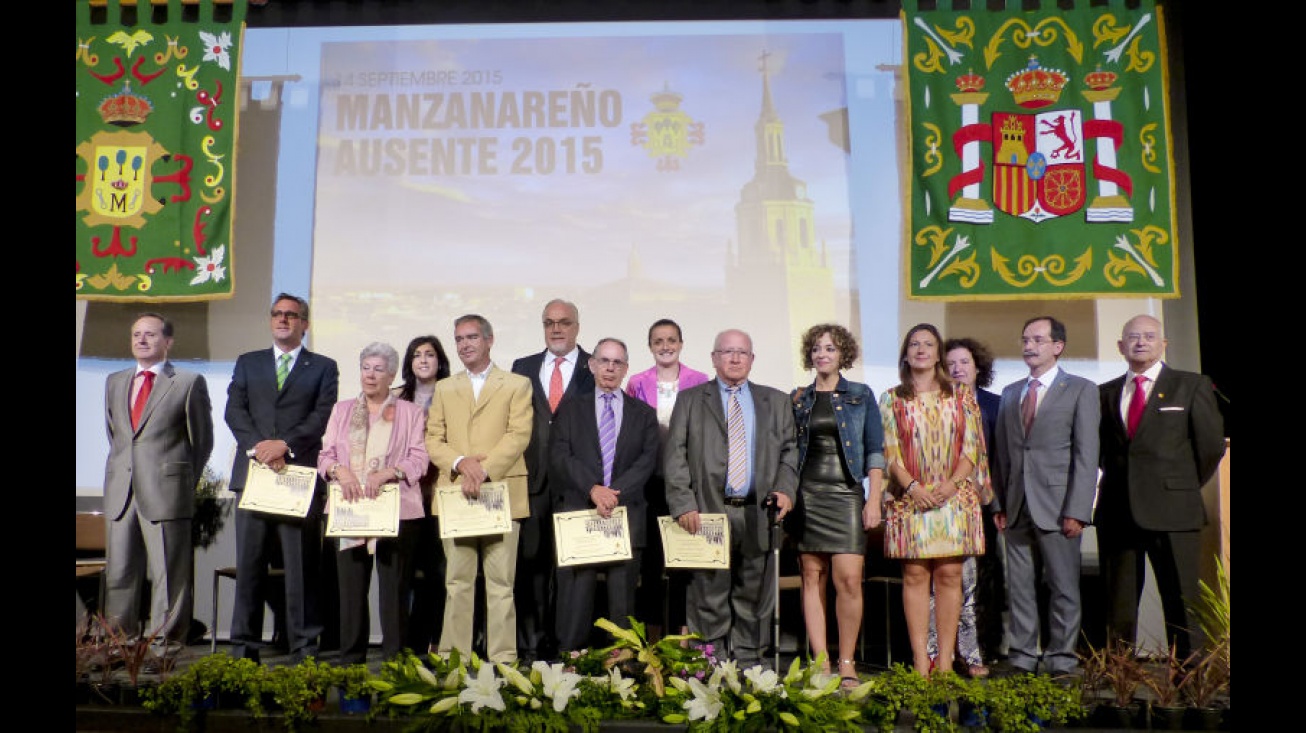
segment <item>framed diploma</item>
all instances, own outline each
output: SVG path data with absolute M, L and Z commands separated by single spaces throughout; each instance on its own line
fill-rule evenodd
M 440 535 L 441 539 L 508 533 L 512 528 L 509 492 L 507 482 L 485 482 L 480 487 L 477 499 L 470 499 L 464 496 L 460 485 L 456 484 L 435 488 L 435 501 L 439 518 Z
M 302 517 L 306 516 L 311 505 L 318 473 L 313 468 L 293 465 L 287 465 L 283 471 L 277 472 L 251 458 L 246 482 L 238 505 L 238 509 Z
M 604 518 L 595 509 L 554 513 L 553 517 L 557 563 L 559 567 L 629 560 L 633 558 L 626 508 L 618 505 L 613 511 L 610 517 Z
M 658 521 L 663 545 L 666 568 L 715 569 L 730 569 L 730 530 L 727 514 L 700 514 L 700 528 L 697 534 L 689 534 L 670 516 L 659 516 Z
M 398 483 L 383 484 L 376 499 L 361 499 L 352 503 L 344 500 L 339 483 L 330 483 L 326 537 L 397 537 L 399 528 L 400 492 Z

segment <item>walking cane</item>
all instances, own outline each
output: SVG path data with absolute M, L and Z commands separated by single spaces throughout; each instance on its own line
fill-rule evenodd
M 778 516 L 778 505 L 775 495 L 771 493 L 763 503 L 766 509 L 770 530 L 770 548 L 772 556 L 773 574 L 773 584 L 775 596 L 773 608 L 773 637 L 772 641 L 775 655 L 775 671 L 779 672 L 781 668 L 780 663 L 780 568 L 781 526 Z

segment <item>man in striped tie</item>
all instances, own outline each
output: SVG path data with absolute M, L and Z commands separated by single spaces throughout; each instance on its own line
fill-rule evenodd
M 609 517 L 618 505 L 626 508 L 633 558 L 624 561 L 558 567 L 556 573 L 558 604 L 555 629 L 561 654 L 590 646 L 594 618 L 593 607 L 598 572 L 606 574 L 607 618 L 624 627 L 629 627 L 628 616 L 640 616 L 635 607 L 635 594 L 643 548 L 647 542 L 645 485 L 655 469 L 660 447 L 656 411 L 639 399 L 626 399 L 620 388 L 629 367 L 627 345 L 612 337 L 598 341 L 588 362 L 595 381 L 594 390 L 563 402 L 552 421 L 550 483 L 557 511 L 596 510 L 601 517 Z M 611 639 L 597 639 L 594 643 L 608 645 Z
M 787 393 L 748 381 L 754 359 L 752 337 L 740 330 L 726 330 L 717 335 L 712 356 L 716 379 L 681 392 L 671 417 L 663 466 L 669 510 L 683 529 L 696 535 L 702 525 L 700 514 L 725 515 L 729 527 L 730 561 L 729 570 L 695 570 L 688 593 L 686 614 L 690 631 L 703 635 L 718 659 L 735 658 L 743 668 L 762 663 L 771 643 L 771 622 L 776 600 L 775 568 L 768 566 L 770 529 L 766 506 L 773 501 L 781 520 L 794 504 L 797 482 L 797 451 L 792 409 Z

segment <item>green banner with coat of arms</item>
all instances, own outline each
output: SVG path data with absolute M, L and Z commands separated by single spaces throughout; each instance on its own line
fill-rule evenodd
M 78 0 L 76 77 L 77 299 L 109 301 L 202 301 L 233 296 L 232 247 L 234 171 L 239 95 L 239 59 L 247 0 L 183 2 L 141 0 L 129 8 L 114 0 L 93 7 L 89 0 Z
M 909 204 L 904 258 L 909 298 L 946 301 L 1178 296 L 1178 261 L 1166 49 L 1160 6 L 1149 0 L 1132 5 L 1120 0 L 1096 4 L 1078 0 L 1069 9 L 1045 1 L 1038 10 L 1025 10 L 1014 0 L 1001 10 L 973 1 L 963 10 L 944 0 L 923 11 L 916 0 L 904 0 L 904 59 L 909 92 Z

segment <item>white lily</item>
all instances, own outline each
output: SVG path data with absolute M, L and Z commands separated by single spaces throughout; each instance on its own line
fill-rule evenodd
M 708 721 L 716 718 L 723 706 L 720 696 L 720 689 L 714 685 L 708 686 L 696 679 L 691 678 L 686 681 L 694 697 L 683 704 L 683 708 L 688 711 L 690 720 L 700 719 Z
M 500 711 L 505 710 L 506 705 L 498 690 L 505 684 L 505 680 L 497 676 L 492 665 L 487 663 L 481 665 L 479 671 L 474 675 L 469 674 L 465 679 L 466 686 L 459 694 L 458 699 L 459 703 L 472 703 L 471 712 L 476 713 L 483 707 L 488 707 Z
M 635 692 L 636 680 L 632 678 L 626 678 L 622 676 L 618 667 L 614 666 L 609 671 L 609 675 L 608 682 L 611 692 L 619 697 L 623 701 L 631 699 L 635 696 Z
M 532 669 L 539 673 L 544 694 L 552 700 L 555 711 L 562 712 L 565 708 L 569 699 L 577 696 L 581 693 L 576 687 L 582 676 L 574 672 L 567 672 L 561 663 L 555 663 L 551 665 L 546 662 L 538 661 L 533 664 Z
M 754 692 L 758 694 L 770 694 L 782 688 L 779 675 L 773 670 L 757 665 L 745 671 L 744 676 L 751 685 Z
M 732 659 L 720 663 L 714 673 L 714 677 L 725 682 L 735 695 L 740 693 L 742 686 L 739 677 L 738 662 Z

